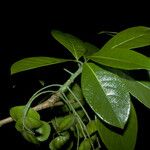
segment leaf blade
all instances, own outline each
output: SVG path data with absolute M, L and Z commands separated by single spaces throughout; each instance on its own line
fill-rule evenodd
M 25 106 L 14 106 L 16 107 L 12 107 L 10 110 L 10 116 L 16 121 L 20 119 L 22 119 L 24 111 Z M 31 117 L 36 119 L 40 119 L 40 116 L 38 112 L 31 108 L 30 108 L 28 113 L 27 116 L 27 117 Z
M 119 77 L 99 67 L 94 64 L 90 63 L 86 63 L 88 64 L 84 64 L 83 69 L 81 81 L 82 86 L 83 94 L 86 100 L 90 106 L 96 113 L 100 118 L 109 124 L 121 128 L 123 128 L 125 124 L 128 119 L 130 111 L 130 99 L 129 94 L 126 89 L 125 85 Z M 89 82 L 90 79 L 90 84 Z
M 150 82 L 139 81 L 131 80 L 133 79 L 129 79 L 127 80 L 126 78 L 125 82 L 127 85 L 127 87 L 129 91 L 131 94 L 132 95 L 139 101 L 147 107 L 150 108 L 150 98 L 149 100 L 150 96 Z
M 50 57 L 28 57 L 30 58 L 25 58 L 14 63 L 11 67 L 11 74 L 19 73 L 20 72 L 29 70 L 34 69 L 41 67 L 52 65 L 65 62 L 69 61 L 71 60 L 63 59 L 56 58 Z
M 132 27 L 124 30 L 120 32 L 112 38 L 105 44 L 101 50 L 104 51 L 108 50 L 109 51 L 115 48 L 125 48 L 130 49 L 142 47 L 150 45 L 150 28 L 142 26 L 138 26 L 136 27 Z
M 86 50 L 84 46 L 84 43 L 78 38 L 70 34 L 61 32 L 62 31 L 53 30 L 52 33 L 51 33 L 54 38 L 66 48 L 68 49 L 77 60 L 84 54 Z
M 134 108 L 132 104 L 131 111 L 131 113 L 129 118 L 128 123 L 124 131 L 120 132 L 121 133 L 113 131 L 112 129 L 107 127 L 102 121 L 98 120 L 97 121 L 97 126 L 98 132 L 102 140 L 106 146 L 109 150 L 121 150 L 119 149 L 126 150 L 134 150 L 134 146 L 135 148 L 137 134 L 138 126 L 136 113 Z
M 124 49 L 120 49 L 116 48 L 111 51 L 100 51 L 91 56 L 89 56 L 90 59 L 100 64 L 101 64 L 112 67 L 121 69 L 130 70 L 141 69 L 145 69 L 149 70 L 150 68 L 150 59 L 147 57 L 141 54 L 131 50 Z

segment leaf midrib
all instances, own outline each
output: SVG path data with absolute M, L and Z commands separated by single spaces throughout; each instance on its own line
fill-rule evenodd
M 96 76 L 94 72 L 91 67 L 87 64 L 89 68 L 98 82 L 100 82 Z M 110 100 L 107 100 L 107 101 L 110 105 L 112 109 L 112 111 L 115 115 L 116 116 L 116 114 L 112 107 L 111 103 L 108 101 Z M 106 93 L 103 88 L 101 88 L 104 94 L 106 99 L 109 99 L 107 98 Z M 122 126 L 121 121 L 120 123 L 120 119 L 116 118 L 118 117 L 115 117 L 118 121 L 121 126 Z M 100 85 L 100 87 L 101 87 L 101 86 Z
M 122 44 L 126 44 L 125 43 L 130 41 L 134 39 L 136 39 L 145 35 L 146 34 L 140 34 L 139 36 L 135 37 L 135 36 L 120 43 L 111 47 L 111 49 L 113 49 L 122 45 Z
M 144 66 L 140 64 L 132 63 L 134 62 L 131 63 L 127 61 L 124 60 L 124 61 L 114 58 L 110 57 L 100 56 L 90 56 L 90 58 L 99 58 L 104 59 L 117 61 L 123 63 L 129 64 L 130 65 L 131 64 L 141 66 L 143 68 L 144 67 L 148 67 L 148 66 Z M 149 67 L 149 68 L 150 68 L 150 67 Z

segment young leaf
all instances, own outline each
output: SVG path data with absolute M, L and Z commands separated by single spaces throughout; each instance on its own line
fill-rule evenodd
M 116 48 L 110 51 L 100 51 L 96 53 L 91 56 L 87 57 L 100 64 L 101 64 L 112 67 L 122 69 L 128 70 L 139 69 L 145 69 L 149 70 L 150 68 L 150 59 L 147 57 L 141 54 L 134 51 L 125 49 Z
M 79 85 L 78 84 L 74 84 L 72 88 L 73 89 L 71 89 L 74 94 L 80 101 L 83 100 L 83 96 L 82 91 Z M 69 100 L 76 101 L 75 98 L 71 92 L 69 92 L 67 96 Z
M 36 129 L 40 127 L 42 124 L 42 122 L 38 119 L 33 118 L 31 117 L 27 117 L 25 123 L 25 124 L 27 128 L 33 130 L 31 129 Z M 15 127 L 17 130 L 17 131 L 21 132 L 25 131 L 23 124 L 22 118 L 18 119 L 15 125 Z
M 68 129 L 72 126 L 73 126 L 73 125 L 75 122 L 75 118 L 73 114 L 68 115 L 63 117 L 54 118 L 56 119 L 52 120 L 52 123 L 54 127 L 57 131 L 57 132 L 61 132 Z
M 22 119 L 23 115 L 23 113 L 25 106 L 14 106 L 16 107 L 12 107 L 10 110 L 10 116 L 14 119 L 12 120 L 18 121 L 18 119 Z M 29 113 L 28 111 L 27 117 L 29 117 L 34 118 L 40 120 L 40 116 L 39 113 L 34 110 L 35 109 L 30 108 Z
M 107 149 L 112 150 L 134 150 L 135 144 L 136 144 L 137 130 L 138 127 L 137 122 L 136 112 L 135 111 L 133 105 L 131 107 L 131 111 L 129 119 L 125 129 L 119 132 L 115 131 L 112 129 L 107 127 L 102 121 L 97 119 L 97 126 L 98 132 L 100 136 L 100 137 L 107 148 Z
M 23 133 L 22 131 L 22 136 L 29 142 L 35 144 L 39 144 L 39 142 L 36 137 L 32 134 L 28 132 L 24 131 Z
M 68 49 L 77 60 L 84 54 L 86 50 L 84 46 L 84 44 L 81 40 L 74 36 L 70 34 L 61 32 L 56 30 L 55 30 L 53 31 L 52 32 L 52 36 L 65 47 Z
M 50 126 L 47 122 L 43 121 L 41 121 L 42 123 L 42 125 L 35 131 L 40 134 L 40 135 L 36 137 L 38 141 L 43 141 L 47 140 L 49 136 L 51 131 L 51 127 Z
M 83 94 L 86 100 L 90 106 L 99 117 L 103 120 L 109 124 L 113 125 L 120 128 L 124 128 L 124 126 L 126 123 L 128 119 L 130 111 L 130 97 L 128 92 L 122 79 L 118 76 L 114 74 L 99 67 L 92 63 L 86 63 L 83 65 L 83 69 L 81 82 L 82 86 Z
M 45 66 L 47 66 L 51 65 L 65 62 L 70 61 L 71 60 L 63 59 L 48 57 L 28 57 L 30 58 L 26 58 L 18 61 L 14 63 L 11 67 L 11 74 L 19 73 L 20 72 L 33 69 Z
M 123 48 L 130 49 L 142 47 L 150 45 L 150 28 L 142 26 L 136 26 L 138 27 L 134 27 L 126 29 L 120 32 L 108 41 L 101 50 L 102 51 L 112 51 L 112 49 L 119 48 Z
M 136 80 L 128 79 L 130 80 L 125 80 L 125 82 L 130 93 L 135 97 L 142 103 L 147 107 L 150 108 L 150 82 L 138 81 L 134 81 Z
M 97 131 L 97 129 L 96 125 L 95 120 L 91 120 L 87 125 L 87 130 L 89 134 L 90 135 Z
M 66 145 L 66 143 L 69 139 L 70 136 L 68 132 L 64 132 L 63 135 L 61 135 L 52 140 L 49 145 L 50 150 L 56 150 L 61 149 L 61 148 L 65 143 Z
M 86 139 L 82 141 L 79 147 L 79 150 L 91 150 L 92 146 L 91 148 L 90 140 L 88 139 Z

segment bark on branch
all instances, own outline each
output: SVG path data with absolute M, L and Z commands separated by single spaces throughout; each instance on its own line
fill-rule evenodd
M 59 101 L 60 100 L 59 95 L 60 94 L 55 94 L 53 95 L 48 99 L 42 103 L 37 105 L 38 106 L 33 107 L 34 110 L 38 111 L 49 108 L 57 106 L 59 106 L 63 105 L 63 102 Z M 11 117 L 10 117 L 0 120 L 0 127 L 6 124 L 10 123 L 14 121 Z

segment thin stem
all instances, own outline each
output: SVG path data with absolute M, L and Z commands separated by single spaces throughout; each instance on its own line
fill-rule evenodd
M 84 132 L 82 121 L 80 117 L 77 113 L 73 107 L 70 103 L 68 99 L 64 93 L 62 93 L 62 97 L 61 97 L 68 106 L 69 108 L 73 113 L 76 117 L 79 124 L 80 125 L 83 136 L 86 138 L 86 134 Z
M 38 97 L 43 94 L 55 92 L 53 91 L 47 90 L 49 91 L 45 91 L 38 93 L 40 92 L 35 92 L 37 93 L 33 95 L 29 100 L 25 107 L 22 120 L 23 121 L 23 125 L 24 129 L 25 129 L 30 132 L 33 133 L 27 126 L 26 128 L 25 120 L 28 112 L 33 101 Z
M 77 117 L 79 125 L 80 125 L 83 135 L 85 139 L 88 137 L 90 141 L 90 143 L 92 147 L 92 149 L 94 149 L 94 145 L 93 144 L 90 136 L 87 130 L 86 126 L 76 111 L 70 102 L 67 97 L 64 93 L 62 93 L 63 95 L 62 99 L 66 102 L 71 109 L 75 116 Z M 86 134 L 84 132 L 85 130 Z M 87 133 L 87 137 L 86 135 Z
M 79 130 L 76 124 L 75 128 L 76 126 L 77 136 L 77 150 L 79 149 L 79 141 L 80 139 Z
M 62 93 L 66 91 L 68 86 L 70 86 L 74 81 L 77 77 L 78 75 L 79 77 L 79 75 L 82 71 L 82 66 L 80 66 L 77 71 L 73 74 L 71 76 L 65 83 L 64 86 L 63 84 L 59 90 L 60 93 Z
M 89 121 L 91 121 L 91 120 L 85 109 L 77 97 L 72 90 L 68 87 L 67 87 L 69 91 L 73 96 L 78 103 L 81 107 Z

